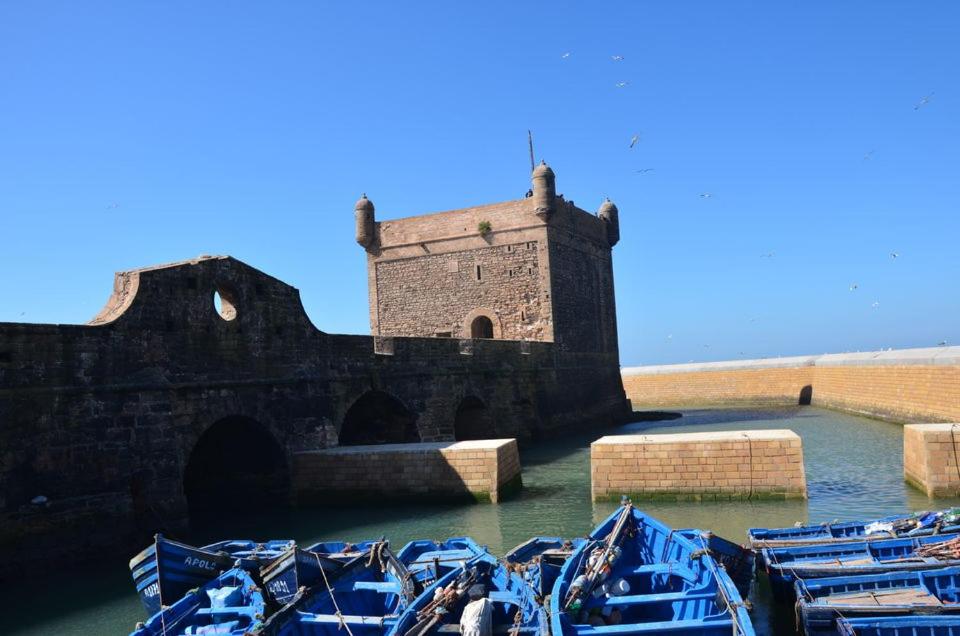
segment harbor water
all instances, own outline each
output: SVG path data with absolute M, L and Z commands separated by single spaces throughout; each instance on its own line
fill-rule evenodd
M 902 482 L 902 426 L 810 407 L 735 409 L 679 409 L 684 417 L 670 421 L 636 423 L 604 434 L 788 428 L 802 436 L 809 493 L 809 501 L 665 502 L 636 502 L 639 507 L 673 527 L 700 527 L 742 543 L 748 527 L 875 517 L 902 512 L 958 505 L 958 500 L 932 500 Z M 356 540 L 386 536 L 396 548 L 411 539 L 470 535 L 499 555 L 533 535 L 582 536 L 617 506 L 590 503 L 589 443 L 600 435 L 594 430 L 588 435 L 576 435 L 538 444 L 522 451 L 524 487 L 519 495 L 499 505 L 426 505 L 390 503 L 342 508 L 270 512 L 208 522 L 183 539 L 200 545 L 224 538 L 293 538 L 304 544 L 327 539 Z M 126 558 L 110 557 L 83 571 L 48 572 L 0 589 L 4 611 L 0 613 L 0 634 L 125 634 L 144 617 L 127 569 Z M 758 634 L 794 634 L 794 607 L 773 605 L 762 576 L 753 593 L 753 618 Z

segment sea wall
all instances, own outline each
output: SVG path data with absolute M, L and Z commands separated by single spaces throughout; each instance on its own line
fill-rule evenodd
M 429 497 L 433 499 L 467 499 L 496 503 L 521 487 L 521 470 L 516 439 L 494 439 L 445 443 L 396 444 L 343 447 L 325 450 L 300 452 L 293 455 L 293 489 L 297 504 L 391 497 Z
M 625 390 L 635 408 L 687 405 L 731 405 L 751 403 L 782 404 L 810 404 L 901 421 L 939 422 L 960 421 L 960 347 L 929 348 L 769 359 L 623 368 L 622 373 Z
M 702 500 L 727 499 L 772 499 L 805 498 L 807 493 L 801 438 L 791 430 L 726 431 L 681 434 L 619 435 L 602 437 L 591 445 L 591 472 L 593 501 L 618 500 L 623 494 L 635 499 Z
M 960 424 L 944 423 L 940 424 L 930 424 L 908 425 L 904 427 L 904 442 L 903 455 L 904 477 L 907 482 L 925 492 L 930 497 L 938 496 L 953 497 L 960 495 L 960 461 L 958 461 L 958 449 L 960 445 Z

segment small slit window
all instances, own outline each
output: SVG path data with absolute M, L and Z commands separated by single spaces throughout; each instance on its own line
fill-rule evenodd
M 482 280 L 482 273 L 480 264 L 475 266 L 475 272 L 477 282 Z

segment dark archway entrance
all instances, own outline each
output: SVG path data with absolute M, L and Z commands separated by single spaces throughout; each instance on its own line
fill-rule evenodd
M 253 419 L 239 416 L 231 416 L 218 421 L 203 433 L 190 455 L 184 475 L 184 490 L 191 516 L 203 516 L 207 513 L 222 511 L 239 511 L 267 507 L 282 507 L 288 503 L 289 474 L 284 450 L 269 431 Z
M 420 438 L 415 423 L 415 417 L 399 400 L 384 392 L 373 390 L 362 395 L 347 411 L 339 436 L 340 446 L 355 445 L 420 442 Z
M 493 323 L 489 317 L 481 315 L 474 319 L 471 324 L 471 338 L 476 339 L 493 339 L 494 337 Z
M 457 409 L 454 425 L 454 436 L 457 441 L 485 439 L 490 439 L 493 435 L 491 421 L 485 404 L 479 399 L 469 395 L 463 399 Z

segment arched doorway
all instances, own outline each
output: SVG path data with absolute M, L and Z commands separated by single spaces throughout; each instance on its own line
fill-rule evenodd
M 402 443 L 420 442 L 420 438 L 415 423 L 415 416 L 396 398 L 382 391 L 372 390 L 361 396 L 347 411 L 339 435 L 340 446 L 356 445 Z
M 457 441 L 485 439 L 493 437 L 493 429 L 486 406 L 480 399 L 473 396 L 463 398 L 457 410 L 454 423 L 454 436 Z
M 285 452 L 270 432 L 255 420 L 240 416 L 231 416 L 217 421 L 203 433 L 191 452 L 184 474 L 183 486 L 191 517 L 221 511 L 238 511 L 266 507 L 279 507 L 288 504 L 289 478 Z
M 480 315 L 473 319 L 471 323 L 471 338 L 476 339 L 494 339 L 494 334 L 493 323 L 490 318 L 484 315 Z

